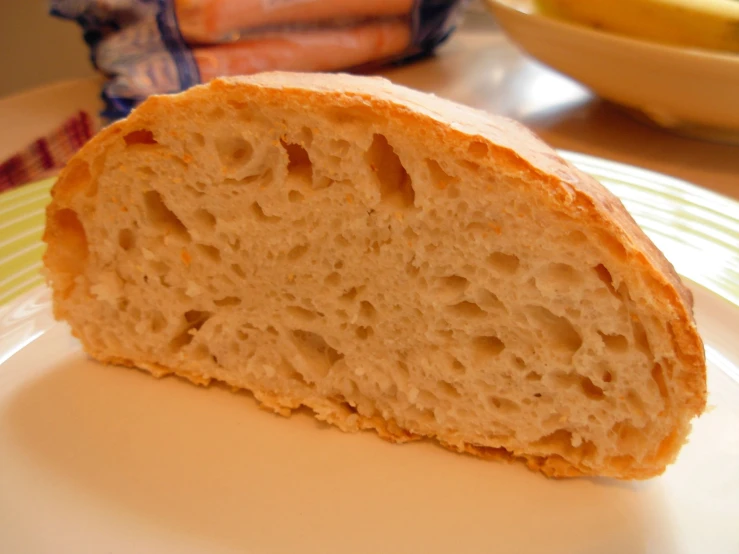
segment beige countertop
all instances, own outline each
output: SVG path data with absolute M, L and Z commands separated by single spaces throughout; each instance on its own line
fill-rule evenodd
M 585 153 L 642 167 L 680 178 L 739 200 L 739 146 L 720 144 L 682 137 L 637 121 L 618 107 L 598 99 L 578 84 L 544 67 L 522 54 L 488 18 L 470 20 L 431 58 L 406 66 L 387 69 L 382 73 L 394 81 L 486 110 L 518 119 L 530 127 L 554 147 Z M 0 161 L 4 159 L 57 125 L 80 108 L 95 113 L 99 110 L 99 80 L 83 79 L 54 84 L 0 100 Z

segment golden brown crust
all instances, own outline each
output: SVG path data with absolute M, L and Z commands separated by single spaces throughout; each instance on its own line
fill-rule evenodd
M 540 186 L 536 194 L 546 200 L 551 209 L 566 217 L 578 220 L 598 234 L 611 253 L 638 273 L 651 293 L 652 303 L 663 313 L 682 369 L 673 379 L 687 421 L 704 410 L 706 398 L 705 357 L 692 312 L 692 297 L 671 265 L 645 235 L 619 201 L 592 178 L 569 165 L 527 129 L 515 122 L 394 85 L 383 79 L 325 75 L 271 73 L 242 78 L 221 79 L 176 96 L 150 98 L 127 119 L 108 127 L 89 142 L 61 174 L 52 191 L 52 201 L 47 210 L 47 228 L 43 239 L 50 245 L 43 260 L 50 271 L 56 300 L 65 297 L 78 269 L 67 260 L 55 259 L 56 246 L 61 239 L 59 214 L 81 193 L 94 198 L 94 186 L 86 169 L 101 153 L 117 146 L 124 134 L 152 125 L 168 115 L 187 108 L 196 99 L 207 97 L 212 102 L 250 102 L 278 105 L 290 99 L 304 105 L 333 105 L 399 121 L 410 133 L 429 134 L 454 147 L 461 156 L 473 156 L 481 167 L 495 165 L 520 178 L 523 186 Z M 570 463 L 558 456 L 549 457 L 520 455 L 473 445 L 453 446 L 440 441 L 450 449 L 485 457 L 524 459 L 528 466 L 550 476 L 561 477 L 594 473 L 594 468 Z M 309 405 L 318 416 L 346 430 L 374 429 L 386 439 L 399 442 L 418 438 L 394 424 L 377 417 L 370 419 L 339 411 L 327 413 Z M 664 450 L 662 459 L 655 459 L 654 469 L 613 467 L 596 468 L 600 474 L 629 478 L 644 478 L 660 473 L 676 454 L 679 444 Z M 207 384 L 205 377 L 178 370 L 92 353 L 100 360 L 144 369 L 157 376 L 174 373 L 199 384 Z M 269 392 L 254 390 L 254 394 L 262 404 L 283 415 L 301 403 L 294 399 L 272 397 Z M 57 302 L 56 317 L 65 317 Z

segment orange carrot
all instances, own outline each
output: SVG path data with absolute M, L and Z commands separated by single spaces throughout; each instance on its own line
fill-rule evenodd
M 414 0 L 215 0 L 175 0 L 175 8 L 179 26 L 185 40 L 189 42 L 209 43 L 232 40 L 238 38 L 241 32 L 260 27 L 299 23 L 328 22 L 366 18 L 374 18 L 409 15 L 413 6 Z
M 304 31 L 290 31 L 232 43 L 194 48 L 193 53 L 201 74 L 201 81 L 206 82 L 218 76 L 245 74 L 271 70 L 326 71 L 348 68 L 372 61 L 384 59 L 400 53 L 409 46 L 410 30 L 407 22 L 400 20 L 368 23 L 346 28 Z

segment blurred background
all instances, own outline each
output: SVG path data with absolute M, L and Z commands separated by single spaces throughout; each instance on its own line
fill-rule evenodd
M 0 97 L 30 88 L 59 80 L 86 77 L 94 75 L 89 59 L 88 49 L 82 39 L 79 27 L 72 23 L 48 16 L 48 0 L 0 0 L 0 52 L 4 53 L 0 58 Z M 51 45 L 53 45 L 53 56 L 49 55 Z

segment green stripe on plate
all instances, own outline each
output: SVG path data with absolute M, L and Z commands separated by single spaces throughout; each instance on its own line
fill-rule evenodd
M 42 256 L 45 248 L 41 241 L 45 220 L 45 208 L 50 200 L 49 192 L 54 180 L 53 178 L 26 185 L 0 194 L 0 305 L 1 305 L 41 284 L 43 279 L 40 273 Z

